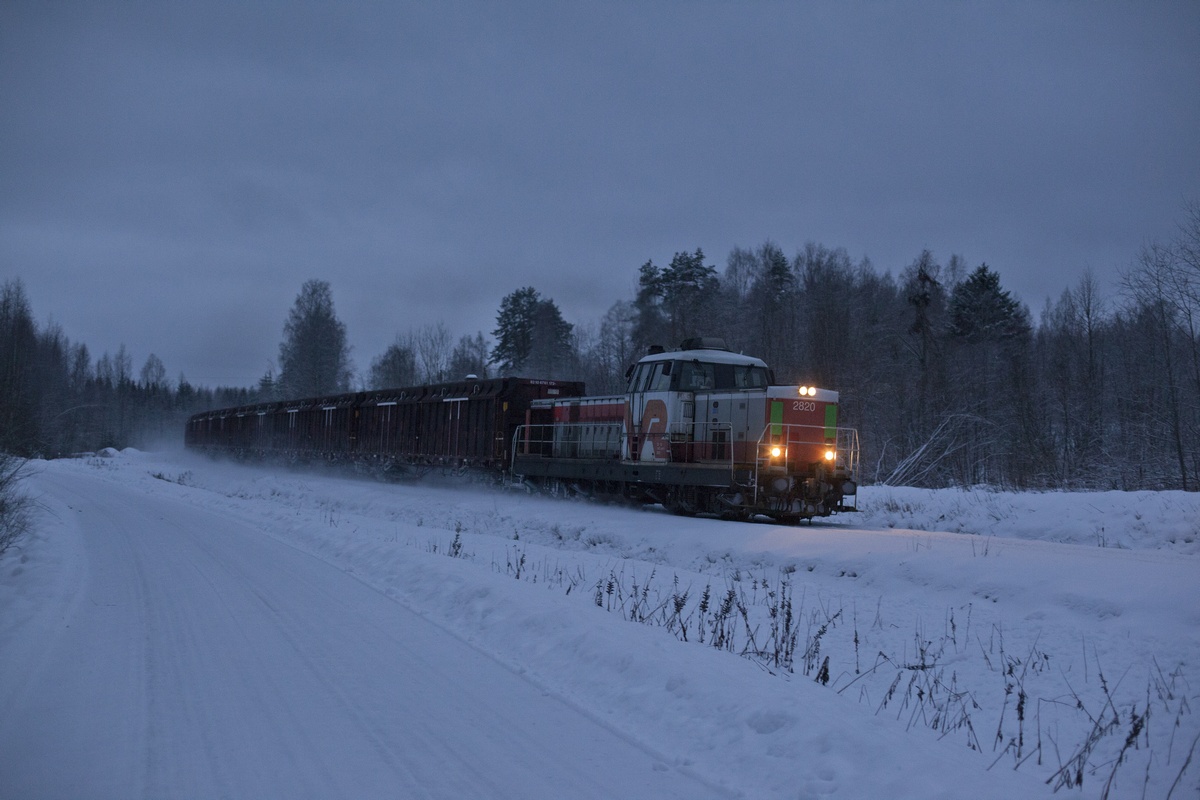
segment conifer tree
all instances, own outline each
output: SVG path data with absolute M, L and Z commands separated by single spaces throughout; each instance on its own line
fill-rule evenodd
M 1011 293 L 1001 288 L 999 275 L 982 263 L 967 279 L 955 287 L 950 302 L 950 333 L 970 343 L 985 341 L 1002 341 L 1026 334 L 1031 330 L 1028 315 L 1019 302 L 1012 297 Z
M 496 343 L 488 363 L 497 365 L 501 373 L 511 374 L 525 370 L 535 370 L 538 377 L 562 377 L 569 368 L 572 352 L 571 335 L 573 327 L 564 320 L 556 304 L 551 300 L 542 298 L 533 287 L 525 287 L 511 293 L 503 299 L 497 318 Z
M 22 282 L 14 280 L 6 282 L 0 289 L 0 450 L 26 456 L 32 453 L 39 438 L 36 426 L 36 411 L 39 401 L 39 388 L 35 383 L 34 357 L 37 345 L 37 332 Z
M 298 398 L 348 391 L 351 376 L 350 349 L 347 343 L 345 326 L 335 314 L 329 282 L 311 279 L 303 285 L 284 326 L 284 339 L 280 346 L 280 368 L 279 385 L 284 396 Z

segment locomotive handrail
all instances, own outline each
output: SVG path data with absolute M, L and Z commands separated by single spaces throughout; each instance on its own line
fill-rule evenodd
M 620 454 L 620 445 L 623 441 L 623 422 L 587 422 L 583 423 L 555 423 L 521 424 L 514 431 L 512 454 L 514 458 L 518 455 L 529 456 L 549 456 L 559 458 L 579 458 L 592 456 L 579 456 L 578 451 L 580 445 L 586 445 L 592 449 L 600 448 Z M 561 436 L 560 433 L 577 434 L 586 428 L 593 429 L 603 429 L 603 436 L 598 436 L 594 431 L 586 438 L 575 435 Z M 616 435 L 616 450 L 608 446 L 614 431 Z M 569 445 L 574 445 L 574 453 L 564 453 L 559 451 Z M 548 448 L 552 452 L 540 452 Z M 533 433 L 539 434 L 534 438 Z
M 726 462 L 732 478 L 734 474 L 736 461 L 734 452 L 733 425 L 727 422 L 694 422 L 688 423 L 674 423 L 665 434 L 669 445 L 681 444 L 691 448 L 692 459 L 684 459 L 685 462 L 692 463 L 696 460 L 696 450 L 701 447 L 719 450 L 723 454 L 718 458 L 709 457 L 701 460 L 708 462 Z M 728 435 L 722 440 L 718 440 L 711 435 L 717 432 L 724 432 Z M 686 438 L 680 440 L 672 439 L 671 437 L 681 435 Z M 673 457 L 674 450 L 669 451 Z
M 854 428 L 840 428 L 836 428 L 837 436 L 835 446 L 838 452 L 846 452 L 847 458 L 845 466 L 848 473 L 854 476 L 858 476 L 858 464 L 860 456 L 860 448 L 858 430 Z
M 816 446 L 832 446 L 839 457 L 835 465 L 844 468 L 850 472 L 856 472 L 859 453 L 858 434 L 857 429 L 841 427 L 833 428 L 823 425 L 788 423 L 767 423 L 758 439 L 758 453 L 763 453 L 763 447 L 774 443 L 764 440 L 770 435 L 780 444 L 786 445 L 790 443 L 806 444 Z M 801 429 L 822 431 L 820 438 L 798 439 L 790 436 L 790 431 Z M 831 430 L 835 432 L 833 438 L 825 434 Z M 844 453 L 845 461 L 840 459 Z M 829 442 L 830 437 L 835 441 Z
M 624 458 L 630 438 L 622 421 L 596 422 L 521 424 L 514 430 L 509 469 L 514 470 L 517 457 L 582 459 L 587 458 Z M 666 431 L 637 434 L 639 448 L 650 442 L 662 443 L 665 463 L 722 463 L 733 473 L 736 464 L 732 423 L 693 422 L 674 425 Z M 697 455 L 702 447 L 720 451 L 720 458 L 704 458 Z M 722 441 L 709 438 L 713 432 L 725 432 L 726 436 Z M 684 457 L 676 457 L 681 447 Z
M 772 460 L 768 449 L 776 445 L 786 448 L 790 445 L 797 444 L 818 447 L 832 447 L 835 455 L 831 469 L 852 476 L 856 474 L 860 455 L 857 429 L 819 425 L 790 423 L 768 423 L 757 441 L 754 481 L 756 499 L 759 490 L 761 469 Z M 806 439 L 792 438 L 791 433 L 796 429 L 821 431 L 821 435 Z M 785 464 L 794 460 L 783 454 L 780 463 Z M 830 430 L 835 435 L 827 436 Z

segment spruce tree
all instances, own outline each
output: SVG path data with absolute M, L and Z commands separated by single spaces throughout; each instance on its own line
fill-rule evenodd
M 564 320 L 558 307 L 552 300 L 543 299 L 533 287 L 525 287 L 511 293 L 503 299 L 497 318 L 497 327 L 493 334 L 497 339 L 488 363 L 498 366 L 499 373 L 513 374 L 525 370 L 534 370 L 538 377 L 561 377 L 568 368 L 572 351 L 571 340 L 572 326 Z
M 512 373 L 521 369 L 524 365 L 530 353 L 535 312 L 540 301 L 539 293 L 533 287 L 526 287 L 512 292 L 503 299 L 497 317 L 497 327 L 492 335 L 497 339 L 488 363 L 498 366 L 499 373 Z
M 1002 341 L 1026 334 L 1031 330 L 1028 315 L 1018 301 L 1012 297 L 1011 293 L 1001 288 L 999 275 L 982 263 L 967 279 L 955 287 L 950 302 L 950 333 L 971 343 L 983 341 Z
M 284 339 L 280 346 L 280 370 L 279 385 L 284 396 L 295 398 L 316 396 L 347 391 L 352 373 L 345 327 L 335 314 L 329 282 L 311 279 L 303 285 L 284 326 Z

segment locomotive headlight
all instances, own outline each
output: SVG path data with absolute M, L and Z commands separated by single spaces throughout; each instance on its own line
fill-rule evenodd
M 827 461 L 833 461 L 836 455 L 834 450 L 826 450 L 824 456 Z
M 800 396 L 806 396 L 808 392 L 809 387 L 805 386 L 800 386 L 798 392 Z
M 781 447 L 777 446 L 773 446 L 770 451 L 772 458 L 778 458 L 782 455 L 782 451 Z

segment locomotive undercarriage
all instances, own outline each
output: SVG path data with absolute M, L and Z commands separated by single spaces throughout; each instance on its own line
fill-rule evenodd
M 817 468 L 815 477 L 757 472 L 748 466 L 731 469 L 726 465 L 708 465 L 661 463 L 635 463 L 601 459 L 561 459 L 524 458 L 517 456 L 512 471 L 525 485 L 555 494 L 568 494 L 601 498 L 618 498 L 645 504 L 659 504 L 673 513 L 686 516 L 709 515 L 728 519 L 745 520 L 757 515 L 764 515 L 782 522 L 792 522 L 856 510 L 845 502 L 844 485 L 853 495 L 854 485 L 825 475 Z

